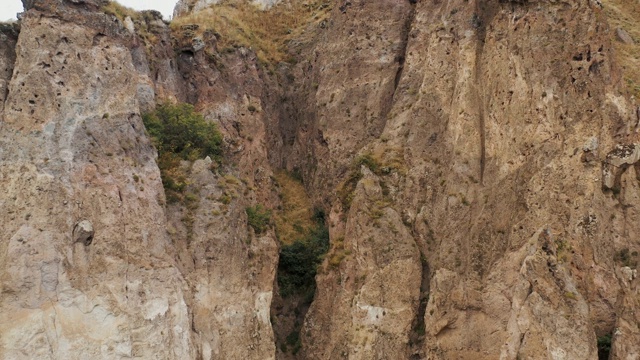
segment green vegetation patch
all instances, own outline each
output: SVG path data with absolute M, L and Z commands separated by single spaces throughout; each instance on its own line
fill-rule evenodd
M 322 261 L 329 248 L 329 231 L 325 224 L 324 214 L 320 211 L 317 211 L 315 216 L 316 226 L 308 231 L 305 236 L 288 245 L 283 245 L 280 252 L 280 257 L 277 280 L 281 296 L 286 297 L 293 295 L 302 295 L 305 299 L 305 303 L 310 303 L 313 298 L 316 286 L 315 279 L 318 267 Z
M 598 354 L 598 359 L 607 360 L 609 359 L 610 352 L 611 350 L 612 338 L 611 334 L 607 334 L 605 335 L 600 337 L 599 336 L 597 340 Z
M 163 103 L 154 112 L 143 115 L 143 119 L 147 130 L 154 140 L 154 144 L 160 153 L 169 153 L 174 154 L 185 160 L 192 161 L 202 157 L 209 156 L 216 161 L 220 161 L 222 154 L 222 136 L 215 124 L 207 122 L 201 114 L 197 113 L 191 104 L 179 104 Z
M 248 219 L 248 223 L 254 230 L 256 234 L 260 234 L 266 231 L 268 227 L 271 223 L 271 211 L 265 208 L 261 205 L 254 206 L 245 208 Z
M 637 268 L 638 264 L 638 252 L 636 251 L 630 252 L 629 248 L 624 248 L 614 254 L 614 261 L 615 261 L 625 266 L 629 267 L 633 269 Z
M 182 200 L 187 183 L 187 174 L 180 164 L 181 160 L 193 161 L 209 155 L 216 163 L 221 163 L 223 151 L 223 138 L 216 125 L 205 120 L 203 116 L 195 111 L 193 106 L 188 104 L 179 104 L 163 103 L 157 107 L 155 111 L 143 115 L 143 121 L 148 133 L 151 137 L 154 145 L 158 151 L 158 165 L 160 169 L 163 183 L 169 203 Z

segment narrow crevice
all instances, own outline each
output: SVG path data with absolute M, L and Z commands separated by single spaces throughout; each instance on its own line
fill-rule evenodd
M 424 358 L 422 352 L 424 348 L 424 342 L 426 334 L 426 326 L 425 319 L 426 309 L 429 300 L 430 286 L 430 269 L 426 257 L 421 252 L 420 256 L 421 260 L 421 280 L 419 301 L 416 316 L 413 321 L 412 328 L 410 335 L 410 341 L 411 359 L 419 359 Z
M 401 35 L 401 45 L 396 58 L 398 65 L 395 77 L 393 90 L 386 104 L 383 109 L 382 118 L 386 118 L 390 111 L 391 111 L 398 87 L 402 78 L 406 59 L 410 33 L 415 19 L 416 7 L 416 1 L 410 1 L 411 8 L 406 19 Z
M 280 250 L 276 280 L 274 287 L 274 295 L 271 306 L 271 323 L 276 344 L 276 360 L 288 360 L 301 359 L 302 344 L 301 339 L 301 329 L 306 315 L 314 299 L 317 286 L 315 278 L 317 266 L 328 248 L 329 240 L 328 232 L 324 224 L 318 224 L 317 230 L 309 234 L 309 238 L 301 240 L 289 245 L 283 245 Z
M 0 89 L 3 93 L 0 93 L 0 121 L 3 117 L 3 114 L 6 102 L 9 95 L 9 85 L 13 76 L 16 60 L 16 46 L 20 31 L 20 24 L 16 22 L 14 23 L 0 23 L 0 43 L 3 43 L 0 46 L 0 79 L 5 80 L 5 85 L 4 89 Z
M 415 2 L 411 1 L 411 9 L 405 22 L 404 27 L 402 32 L 401 47 L 397 59 L 398 67 L 394 81 L 394 86 L 392 100 L 395 96 L 395 93 L 402 77 L 403 72 L 406 59 L 407 51 L 411 29 L 415 19 L 416 7 Z
M 612 341 L 613 336 L 612 331 L 610 331 L 598 337 L 597 338 L 598 360 L 609 360 L 610 356 Z
M 484 177 L 486 162 L 486 134 L 485 105 L 486 103 L 484 95 L 486 89 L 483 83 L 483 79 L 482 75 L 483 69 L 483 64 L 482 64 L 487 33 L 487 27 L 492 21 L 499 10 L 499 6 L 480 1 L 476 1 L 475 6 L 475 13 L 471 20 L 472 25 L 477 33 L 475 64 L 475 90 L 478 114 L 478 122 L 480 137 L 480 156 L 479 163 L 480 167 L 479 174 L 480 184 L 484 186 Z

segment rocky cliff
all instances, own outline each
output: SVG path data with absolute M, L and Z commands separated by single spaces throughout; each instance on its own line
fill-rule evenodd
M 0 181 L 5 189 L 0 196 L 0 359 L 160 358 L 169 359 L 631 359 L 640 358 L 640 299 L 637 280 L 640 189 L 639 109 L 635 101 L 636 28 L 627 19 L 615 17 L 625 5 L 618 1 L 394 0 L 307 1 L 179 1 L 172 24 L 154 12 L 137 13 L 102 0 L 24 0 L 25 12 L 18 24 L 0 25 Z M 179 163 L 185 186 L 177 202 L 163 184 L 158 155 L 141 117 L 166 101 L 190 103 L 222 132 L 224 159 L 189 159 Z M 311 235 L 309 206 L 316 207 L 318 226 L 329 229 L 329 249 L 313 271 L 315 291 L 297 293 L 284 278 L 301 269 L 287 269 L 278 261 Z M 252 223 L 251 210 L 266 208 L 276 219 L 259 228 Z

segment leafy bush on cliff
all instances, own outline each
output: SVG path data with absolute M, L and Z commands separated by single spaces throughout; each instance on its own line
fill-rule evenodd
M 152 137 L 159 153 L 171 153 L 179 155 L 183 159 L 192 161 L 209 155 L 213 159 L 219 161 L 222 155 L 222 136 L 215 124 L 207 122 L 201 114 L 197 113 L 191 104 L 179 104 L 163 103 L 153 112 L 142 115 L 146 129 Z
M 280 259 L 278 267 L 278 282 L 280 293 L 284 298 L 294 294 L 301 295 L 305 297 L 306 302 L 311 302 L 315 289 L 315 278 L 318 266 L 322 261 L 329 248 L 329 232 L 324 223 L 324 218 L 316 217 L 317 224 L 315 228 L 311 229 L 305 237 L 297 240 L 289 245 L 283 245 L 280 252 Z
M 143 115 L 143 122 L 158 152 L 158 165 L 161 172 L 163 184 L 167 193 L 168 202 L 174 202 L 182 199 L 182 194 L 186 187 L 186 174 L 179 164 L 182 159 L 192 161 L 209 155 L 216 162 L 220 162 L 222 158 L 222 136 L 215 124 L 207 122 L 202 115 L 196 112 L 192 105 L 164 103 L 158 106 L 155 111 Z
M 257 206 L 247 207 L 246 209 L 246 213 L 248 217 L 248 224 L 254 229 L 256 234 L 260 234 L 264 232 L 267 228 L 271 222 L 271 211 L 263 208 L 262 205 L 255 205 Z

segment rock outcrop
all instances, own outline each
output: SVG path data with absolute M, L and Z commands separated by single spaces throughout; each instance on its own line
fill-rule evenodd
M 3 61 L 15 60 L 6 98 L 0 135 L 3 192 L 0 196 L 0 211 L 3 215 L 0 249 L 0 325 L 0 357 L 6 359 L 70 359 L 135 357 L 194 358 L 195 353 L 191 340 L 191 319 L 185 298 L 186 283 L 176 264 L 174 248 L 166 231 L 166 219 L 162 205 L 164 194 L 153 148 L 145 134 L 136 97 L 137 85 L 128 42 L 105 14 L 90 15 L 110 28 L 99 30 L 74 22 L 71 18 L 90 10 L 70 9 L 69 20 L 41 12 L 49 3 L 35 4 L 23 17 L 14 56 L 3 57 Z M 144 186 L 135 182 L 134 176 L 145 178 Z M 56 11 L 64 12 L 67 6 L 60 4 Z
M 318 294 L 306 319 L 303 334 L 307 358 L 390 358 L 399 354 L 433 359 L 597 358 L 597 339 L 613 334 L 613 342 L 633 356 L 638 330 L 628 326 L 637 284 L 626 268 L 639 245 L 627 235 L 636 231 L 635 213 L 623 208 L 635 195 L 637 182 L 629 171 L 622 174 L 620 196 L 602 190 L 601 162 L 605 164 L 605 189 L 609 182 L 606 167 L 615 165 L 606 153 L 620 143 L 636 137 L 634 107 L 619 91 L 610 33 L 599 7 L 589 2 L 418 2 L 395 21 L 391 15 L 380 21 L 378 7 L 385 3 L 399 10 L 406 2 L 348 2 L 333 10 L 332 25 L 319 36 L 325 49 L 335 49 L 353 40 L 354 55 L 340 55 L 352 59 L 367 51 L 369 61 L 383 59 L 389 49 L 397 49 L 397 76 L 388 96 L 374 90 L 389 77 L 383 74 L 390 66 L 380 66 L 376 84 L 366 80 L 372 71 L 359 72 L 364 67 L 319 54 L 300 64 L 301 69 L 313 68 L 305 97 L 321 99 L 307 106 L 315 110 L 299 133 L 300 145 L 325 155 L 313 157 L 315 163 L 306 166 L 311 190 L 321 189 L 319 196 L 330 196 L 328 189 L 340 188 L 355 154 L 371 157 L 379 170 L 373 180 L 384 184 L 387 198 L 376 205 L 368 203 L 372 197 L 353 194 L 350 209 L 334 205 L 335 230 L 331 241 L 344 236 L 349 255 L 339 266 L 318 276 Z M 361 277 L 392 269 L 388 259 L 410 252 L 414 242 L 413 259 L 421 255 L 428 266 L 403 272 L 409 279 L 392 274 L 377 288 L 386 294 L 382 299 L 397 309 L 412 308 L 417 317 L 411 324 L 389 328 L 382 325 L 362 337 L 367 328 L 359 322 L 363 293 L 375 294 Z M 366 89 L 366 96 L 348 96 L 332 105 L 332 101 L 355 88 Z M 404 223 L 376 219 L 387 212 L 399 214 Z M 381 323 L 400 321 L 400 312 L 388 311 Z M 423 294 L 404 295 L 408 284 L 417 292 L 422 277 Z M 389 104 L 380 118 L 371 104 Z M 317 128 L 323 137 L 311 142 L 308 130 Z M 398 47 L 383 39 L 397 30 Z M 371 181 L 371 175 L 363 174 L 356 189 Z M 559 46 L 568 37 L 575 40 L 572 46 Z M 352 137 L 350 130 L 359 126 L 366 127 Z M 367 228 L 367 222 L 377 227 L 372 235 Z M 355 232 L 347 229 L 360 223 Z
M 0 195 L 0 359 L 162 358 L 171 359 L 598 359 L 635 359 L 640 353 L 638 278 L 640 178 L 637 103 L 627 94 L 612 43 L 616 37 L 598 1 L 551 1 L 453 0 L 446 2 L 395 0 L 309 1 L 311 20 L 288 33 L 286 62 L 270 64 L 249 46 L 233 45 L 221 29 L 201 31 L 198 23 L 172 27 L 156 12 L 106 14 L 107 0 L 24 0 L 25 12 L 19 24 L 0 25 L 0 177 L 4 190 Z M 314 205 L 326 212 L 331 246 L 318 270 L 316 291 L 308 311 L 283 318 L 300 320 L 301 331 L 285 336 L 294 349 L 275 345 L 271 307 L 273 299 L 291 309 L 277 289 L 278 235 L 269 223 L 260 232 L 248 224 L 247 209 L 259 204 L 276 211 L 282 203 L 273 173 L 283 168 L 301 177 Z M 166 197 L 155 152 L 140 116 L 165 100 L 191 103 L 223 134 L 225 153 L 222 163 L 208 158 L 182 162 L 179 169 L 186 174 L 184 202 Z M 211 6 L 234 6 L 234 2 L 179 1 L 174 16 L 181 17 Z M 290 4 L 256 0 L 265 10 Z M 331 7 L 327 19 L 318 15 Z
M 182 16 L 197 12 L 205 9 L 212 5 L 220 4 L 223 0 L 179 0 L 176 5 L 174 11 L 174 17 Z M 262 9 L 268 9 L 276 4 L 281 0 L 252 0 L 251 2 Z

